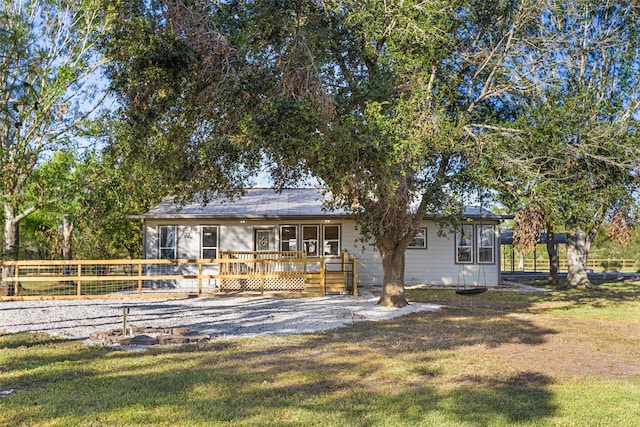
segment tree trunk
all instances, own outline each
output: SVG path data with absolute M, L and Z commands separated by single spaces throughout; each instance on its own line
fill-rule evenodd
M 383 287 L 381 296 L 377 304 L 390 307 L 403 307 L 408 305 L 405 295 L 404 290 L 405 251 L 394 247 L 390 249 L 379 243 L 378 248 L 381 256 L 383 271 Z
M 555 237 L 554 233 L 550 227 L 547 227 L 547 237 L 546 244 L 549 261 L 549 269 L 548 284 L 552 286 L 559 286 L 559 258 L 558 254 L 557 245 L 555 241 Z
M 19 222 L 37 209 L 32 207 L 19 215 L 16 215 L 13 208 L 9 203 L 5 203 L 3 207 L 4 213 L 4 230 L 2 249 L 4 258 L 12 260 L 17 260 L 19 247 Z M 12 281 L 3 281 L 0 285 L 0 292 L 8 296 L 12 296 L 16 294 L 16 289 L 20 287 L 20 284 Z M 14 277 L 15 267 L 2 265 L 2 279 Z
M 65 214 L 63 218 L 63 227 L 62 231 L 63 235 L 63 260 L 72 260 L 72 240 L 73 224 L 70 220 L 69 214 Z
M 567 233 L 566 243 L 567 253 L 567 261 L 568 271 L 566 288 L 572 288 L 591 289 L 592 285 L 588 277 L 586 264 L 593 236 L 580 230 Z
M 19 236 L 18 231 L 19 227 L 19 223 L 15 221 L 15 217 L 13 211 L 10 206 L 6 205 L 4 207 L 4 229 L 2 251 L 3 249 L 3 258 L 11 260 L 17 259 L 18 242 Z M 7 296 L 15 296 L 15 282 L 5 280 L 14 276 L 15 267 L 3 265 L 2 270 L 2 276 L 3 280 L 0 292 Z

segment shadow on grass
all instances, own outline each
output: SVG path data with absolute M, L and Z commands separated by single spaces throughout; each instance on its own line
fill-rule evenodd
M 0 349 L 13 349 L 22 347 L 26 348 L 38 346 L 63 343 L 69 340 L 57 338 L 47 334 L 43 333 L 24 334 L 20 333 L 8 334 L 4 334 L 0 333 Z
M 4 425 L 44 424 L 56 420 L 70 425 L 103 424 L 167 424 L 214 425 L 230 422 L 240 425 L 505 425 L 521 422 L 541 423 L 558 411 L 550 388 L 552 378 L 533 372 L 474 371 L 466 365 L 469 361 L 464 349 L 478 345 L 497 347 L 510 342 L 536 346 L 555 331 L 539 329 L 529 322 L 508 317 L 502 310 L 457 307 L 431 313 L 422 312 L 383 322 L 361 322 L 348 327 L 319 334 L 284 337 L 271 336 L 231 341 L 215 341 L 206 348 L 176 348 L 129 352 L 87 348 L 85 353 L 72 343 L 33 343 L 27 354 L 14 351 L 0 371 L 0 388 L 17 390 L 0 401 L 0 422 Z M 69 364 L 69 354 L 76 351 L 84 354 Z M 52 354 L 50 344 L 59 349 L 59 355 Z M 4 345 L 4 337 L 0 337 L 0 348 Z
M 0 402 L 2 425 L 35 425 L 64 420 L 67 425 L 123 424 L 202 425 L 216 425 L 231 422 L 235 425 L 460 425 L 511 425 L 517 422 L 542 421 L 557 412 L 552 393 L 546 387 L 551 381 L 543 376 L 533 376 L 524 384 L 520 375 L 496 381 L 484 377 L 468 378 L 453 389 L 441 388 L 424 381 L 417 382 L 397 381 L 391 389 L 367 383 L 367 376 L 354 379 L 303 371 L 301 366 L 271 373 L 250 372 L 237 367 L 217 368 L 206 364 L 206 354 L 204 360 L 198 368 L 176 368 L 160 373 L 145 373 L 137 368 L 132 372 L 98 374 L 82 379 L 65 379 L 57 383 L 20 391 Z
M 593 288 L 588 290 L 580 289 L 558 289 L 548 286 L 545 280 L 537 280 L 525 281 L 524 283 L 529 285 L 552 290 L 553 292 L 538 295 L 537 299 L 542 299 L 554 301 L 561 301 L 579 303 L 596 301 L 619 302 L 636 302 L 640 296 L 640 282 L 636 276 L 631 279 L 627 276 L 611 276 L 605 280 L 592 279 L 591 281 Z M 564 279 L 561 279 L 561 283 L 564 283 Z
M 543 312 L 550 309 L 557 311 L 567 312 L 583 310 L 590 310 L 589 315 L 607 318 L 621 316 L 635 317 L 636 308 L 634 306 L 640 299 L 640 283 L 618 278 L 618 280 L 600 281 L 593 281 L 593 288 L 589 290 L 571 289 L 554 291 L 532 296 L 531 302 L 540 303 L 534 312 Z

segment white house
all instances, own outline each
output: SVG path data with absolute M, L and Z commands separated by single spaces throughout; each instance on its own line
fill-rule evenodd
M 311 188 L 285 189 L 279 192 L 266 188 L 247 189 L 246 195 L 231 201 L 224 198 L 214 198 L 205 204 L 196 202 L 180 206 L 168 198 L 146 213 L 130 217 L 143 221 L 143 257 L 148 259 L 167 258 L 185 259 L 218 258 L 223 251 L 303 251 L 306 257 L 323 257 L 328 269 L 333 263 L 339 263 L 342 251 L 347 250 L 350 256 L 358 259 L 358 286 L 382 284 L 383 275 L 380 257 L 375 247 L 361 242 L 352 216 L 344 210 L 327 211 L 322 207 L 322 190 Z M 464 223 L 454 232 L 442 229 L 429 214 L 424 218 L 420 231 L 406 252 L 405 284 L 430 284 L 472 286 L 487 286 L 500 284 L 499 227 L 503 217 L 480 207 L 466 207 Z

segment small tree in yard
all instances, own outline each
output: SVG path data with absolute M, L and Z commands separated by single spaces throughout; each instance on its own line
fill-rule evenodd
M 550 235 L 557 230 L 566 231 L 568 274 L 566 286 L 590 288 L 586 264 L 592 242 L 599 228 L 606 224 L 622 238 L 626 234 L 620 232 L 628 225 L 627 214 L 636 202 L 633 196 L 640 183 L 637 176 L 640 150 L 637 115 L 640 104 L 639 70 L 640 46 L 638 38 L 638 15 L 634 6 L 618 1 L 596 2 L 575 0 L 561 2 L 545 8 L 530 38 L 529 49 L 512 70 L 513 80 L 529 81 L 536 89 L 521 101 L 521 110 L 515 123 L 522 131 L 517 138 L 500 140 L 512 150 L 497 145 L 491 160 L 502 184 L 502 199 L 512 206 L 526 205 L 519 215 L 519 228 L 516 233 L 525 248 L 533 241 L 540 228 L 546 228 Z M 557 265 L 549 280 L 557 285 Z M 550 251 L 550 260 L 556 255 Z
M 37 172 L 40 165 L 58 151 L 71 149 L 79 136 L 87 136 L 87 120 L 100 103 L 102 96 L 95 86 L 96 71 L 99 65 L 94 47 L 97 35 L 105 28 L 104 14 L 94 2 L 81 0 L 25 1 L 3 0 L 0 12 L 0 84 L 3 89 L 0 99 L 0 171 L 4 227 L 2 251 L 5 256 L 15 256 L 18 224 L 39 207 L 60 196 L 55 186 L 42 191 L 31 191 L 46 186 Z M 4 269 L 3 274 L 11 273 Z
M 484 133 L 501 130 L 493 125 L 507 116 L 510 105 L 503 97 L 519 88 L 505 77 L 508 57 L 520 48 L 519 38 L 538 8 L 538 2 L 463 1 L 453 5 L 448 1 L 420 2 L 295 1 L 282 3 L 234 1 L 215 3 L 196 1 L 187 6 L 172 2 L 134 2 L 121 12 L 127 25 L 117 31 L 122 42 L 107 49 L 114 62 L 111 75 L 126 104 L 126 116 L 136 118 L 131 132 L 141 132 L 154 147 L 162 148 L 164 139 L 157 130 L 172 137 L 173 149 L 181 153 L 179 164 L 163 161 L 162 166 L 184 180 L 183 192 L 218 190 L 233 192 L 246 183 L 241 173 L 257 167 L 257 160 L 265 159 L 275 183 L 282 186 L 308 174 L 322 180 L 332 196 L 332 205 L 352 210 L 361 234 L 380 251 L 385 280 L 379 305 L 406 306 L 404 290 L 404 254 L 427 210 L 444 211 L 454 199 L 448 190 L 457 182 L 479 181 L 482 170 L 475 168 L 483 148 Z

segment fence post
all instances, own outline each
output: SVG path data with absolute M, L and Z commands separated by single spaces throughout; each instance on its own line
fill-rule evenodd
M 142 277 L 143 271 L 141 259 L 138 264 L 138 295 L 142 295 Z
M 202 292 L 202 282 L 203 268 L 203 264 L 202 260 L 195 261 L 198 263 L 198 296 L 201 296 Z
M 342 264 L 341 268 L 343 277 L 343 282 L 345 287 L 345 291 L 346 291 L 348 280 L 348 271 L 347 265 L 349 260 L 348 255 L 349 257 L 348 251 L 347 249 L 343 249 L 341 254 L 342 256 Z
M 354 296 L 358 296 L 357 282 L 358 280 L 357 267 L 358 259 L 356 258 L 352 258 L 353 268 L 352 276 L 353 288 L 353 294 Z
M 324 258 L 320 258 L 320 279 L 321 289 L 322 295 L 326 295 L 325 271 L 325 262 Z
M 19 279 L 19 265 L 17 262 L 14 268 L 14 280 L 15 278 L 14 292 L 16 296 L 19 296 L 21 287 Z
M 264 294 L 265 280 L 266 280 L 264 276 L 265 274 L 265 264 L 264 260 L 258 260 L 257 264 L 258 266 L 258 270 L 260 278 L 260 290 L 261 294 Z
M 82 266 L 81 262 L 80 264 L 79 262 L 77 265 L 77 296 L 81 296 L 82 295 L 81 288 L 82 267 Z

